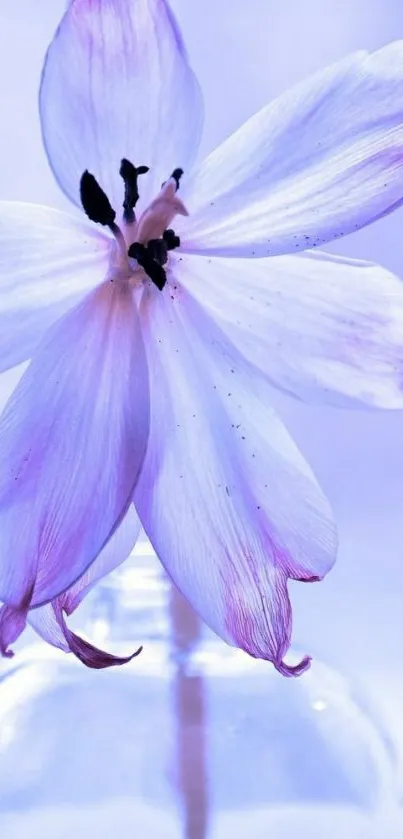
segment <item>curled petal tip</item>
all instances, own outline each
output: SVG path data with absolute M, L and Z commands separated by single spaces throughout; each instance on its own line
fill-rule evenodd
M 7 649 L 2 646 L 0 649 L 1 656 L 4 658 L 11 659 L 13 658 L 15 654 L 13 650 L 9 649 Z
M 116 656 L 100 649 L 76 634 L 70 630 L 66 624 L 63 613 L 63 607 L 60 601 L 56 600 L 53 605 L 55 616 L 58 624 L 63 634 L 69 649 L 84 665 L 91 669 L 103 669 L 115 666 L 121 666 L 129 662 L 140 654 L 143 649 L 141 645 L 132 655 L 125 657 Z
M 311 664 L 311 656 L 305 656 L 299 664 L 295 665 L 289 665 L 282 661 L 278 662 L 274 662 L 274 666 L 280 674 L 286 677 L 296 677 L 300 676 L 310 668 Z
M 86 666 L 91 669 L 103 669 L 114 666 L 121 666 L 128 663 L 142 652 L 143 648 L 141 645 L 132 655 L 125 657 L 119 657 L 99 649 L 90 643 L 65 628 L 65 634 L 71 652 Z
M 24 603 L 19 607 L 15 607 L 7 605 L 3 605 L 0 609 L 0 656 L 10 659 L 14 657 L 14 652 L 10 649 L 10 645 L 14 643 L 19 637 L 23 631 L 26 625 L 26 619 L 29 606 L 29 601 L 31 596 L 31 592 Z

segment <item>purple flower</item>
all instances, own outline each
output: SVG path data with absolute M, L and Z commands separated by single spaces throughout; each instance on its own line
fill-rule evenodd
M 310 665 L 308 656 L 295 668 L 284 662 L 291 636 L 291 608 L 287 590 L 288 578 L 309 582 L 322 579 L 335 561 L 336 537 L 330 508 L 311 471 L 269 403 L 272 384 L 304 400 L 350 406 L 402 408 L 403 291 L 399 280 L 380 267 L 309 250 L 368 224 L 403 203 L 403 44 L 395 43 L 374 54 L 357 53 L 301 83 L 252 118 L 205 160 L 194 166 L 202 124 L 202 99 L 177 27 L 165 0 L 73 0 L 48 51 L 39 102 L 44 141 L 51 167 L 64 193 L 93 221 L 34 205 L 3 202 L 0 206 L 1 302 L 0 369 L 32 359 L 0 420 L 0 599 L 0 647 L 5 656 L 28 620 L 44 638 L 96 668 L 124 662 L 71 633 L 65 620 L 97 580 L 124 560 L 136 542 L 141 522 L 166 570 L 203 619 L 227 642 L 272 663 L 284 675 L 298 675 Z

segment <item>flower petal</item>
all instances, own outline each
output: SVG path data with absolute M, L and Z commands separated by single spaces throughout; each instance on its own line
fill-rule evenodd
M 141 311 L 151 379 L 150 439 L 146 457 L 134 497 L 141 522 L 159 557 L 172 579 L 205 621 L 219 636 L 254 656 L 273 661 L 278 670 L 288 675 L 301 673 L 310 662 L 306 658 L 295 670 L 282 661 L 291 640 L 291 608 L 287 591 L 287 577 L 308 582 L 322 578 L 334 563 L 336 547 L 331 511 L 311 471 L 276 415 L 268 406 L 268 388 L 243 358 L 229 359 L 226 339 L 211 319 L 180 285 L 171 280 L 170 294 L 164 295 L 150 289 Z
M 60 598 L 56 598 L 54 602 L 46 605 L 37 610 L 31 610 L 31 615 L 37 611 L 41 613 L 39 618 L 29 616 L 29 622 L 45 640 L 67 653 L 72 653 L 87 667 L 93 669 L 102 669 L 126 664 L 141 653 L 143 647 L 139 647 L 132 655 L 124 657 L 111 654 L 98 648 L 80 636 L 73 632 L 67 627 L 60 602 Z M 9 649 L 3 654 L 7 657 L 13 657 L 13 652 Z
M 148 435 L 149 398 L 147 365 L 133 295 L 128 284 L 106 281 L 55 325 L 46 336 L 6 407 L 0 422 L 0 599 L 19 610 L 31 591 L 29 605 L 33 607 L 50 601 L 71 586 L 94 561 L 126 513 L 144 456 Z
M 78 581 L 60 596 L 64 610 L 67 615 L 71 615 L 94 586 L 104 577 L 113 571 L 126 560 L 136 544 L 141 528 L 139 519 L 133 505 L 131 504 L 124 519 L 105 546 L 97 558 Z
M 188 64 L 185 49 L 175 20 L 165 0 L 72 0 L 48 51 L 43 73 L 40 95 L 40 107 L 43 136 L 50 164 L 62 189 L 71 200 L 80 205 L 79 184 L 82 173 L 88 169 L 94 174 L 117 211 L 123 202 L 123 183 L 119 175 L 120 159 L 127 158 L 137 165 L 146 165 L 154 169 L 141 182 L 142 196 L 149 197 L 177 166 L 187 168 L 196 156 L 202 126 L 203 108 L 199 86 Z
M 99 283 L 99 276 L 106 273 L 110 239 L 90 225 L 65 213 L 44 207 L 14 202 L 0 202 L 0 373 L 30 358 L 48 328 L 91 289 Z
M 70 616 L 82 600 L 97 583 L 100 579 L 108 574 L 127 559 L 137 540 L 140 530 L 140 523 L 132 504 L 124 519 L 100 554 L 81 578 L 69 589 L 52 602 L 29 612 L 28 620 L 31 625 L 45 641 L 67 652 L 72 652 L 88 666 L 97 668 L 126 663 L 134 656 L 119 658 L 99 650 L 70 631 L 66 625 L 63 612 Z
M 359 229 L 400 206 L 403 200 L 403 40 L 392 44 L 371 55 L 361 52 L 350 56 L 292 88 L 253 117 L 198 167 L 183 199 L 192 215 L 186 227 L 186 247 L 188 251 L 237 256 L 264 256 L 288 253 L 316 246 Z
M 84 664 L 88 667 L 94 669 L 104 669 L 108 667 L 126 664 L 141 653 L 143 647 L 139 647 L 132 655 L 125 657 L 116 656 L 98 649 L 93 645 L 68 629 L 63 616 L 61 608 L 56 605 L 55 610 L 56 617 L 64 634 L 70 650 Z
M 239 351 L 261 370 L 273 385 L 307 402 L 331 404 L 344 407 L 403 408 L 403 283 L 387 270 L 376 265 L 319 252 L 306 252 L 302 255 L 277 257 L 255 260 L 195 256 L 182 256 L 175 270 L 181 282 L 208 310 Z

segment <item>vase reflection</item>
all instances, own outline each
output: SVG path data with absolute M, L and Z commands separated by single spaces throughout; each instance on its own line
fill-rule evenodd
M 345 835 L 352 839 L 380 839 L 403 835 L 398 819 L 393 755 L 379 727 L 353 698 L 344 678 L 319 662 L 300 680 L 285 680 L 267 665 L 226 647 L 206 630 L 177 593 L 173 591 L 143 547 L 134 564 L 113 576 L 93 595 L 81 613 L 81 626 L 92 639 L 122 653 L 143 642 L 145 652 L 128 666 L 106 671 L 89 672 L 75 660 L 37 642 L 25 648 L 11 663 L 3 665 L 0 689 L 0 829 L 8 839 L 64 839 L 94 834 L 101 839 L 135 836 L 166 839 L 221 839 L 241 837 L 324 837 Z

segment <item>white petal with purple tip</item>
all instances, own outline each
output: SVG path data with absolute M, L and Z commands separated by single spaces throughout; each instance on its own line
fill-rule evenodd
M 209 626 L 222 638 L 256 656 L 273 661 L 278 669 L 286 674 L 298 674 L 310 664 L 307 658 L 295 670 L 282 660 L 289 647 L 291 630 L 291 608 L 287 591 L 287 577 L 309 581 L 323 577 L 334 563 L 336 548 L 335 532 L 330 509 L 309 468 L 276 415 L 268 406 L 266 386 L 241 357 L 229 358 L 227 341 L 213 322 L 179 284 L 171 278 L 170 294 L 162 295 L 152 288 L 143 301 L 141 313 L 151 378 L 151 411 L 149 447 L 135 494 L 135 504 L 145 530 L 168 573 Z
M 96 648 L 75 634 L 68 630 L 63 614 L 71 615 L 84 598 L 99 581 L 126 560 L 136 543 L 140 530 L 140 522 L 132 504 L 124 519 L 96 560 L 92 564 L 82 577 L 70 588 L 52 602 L 29 612 L 28 621 L 35 630 L 44 640 L 66 652 L 74 652 L 87 666 L 100 668 L 127 662 L 130 658 L 119 658 Z
M 46 336 L 6 407 L 0 421 L 0 598 L 17 612 L 52 600 L 76 582 L 86 571 L 115 531 L 128 509 L 147 445 L 149 408 L 148 372 L 137 314 L 130 286 L 123 283 L 106 281 L 59 321 Z

